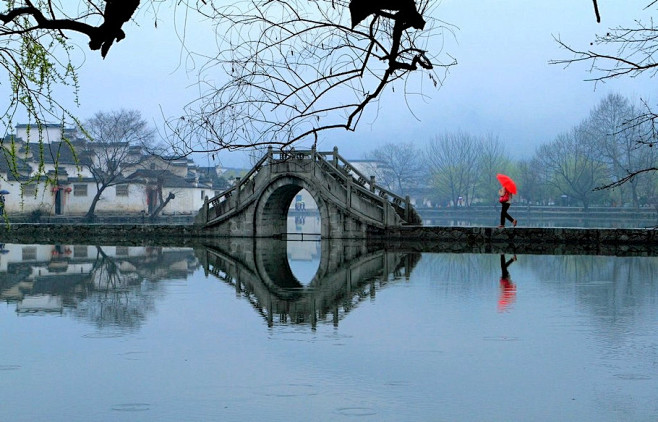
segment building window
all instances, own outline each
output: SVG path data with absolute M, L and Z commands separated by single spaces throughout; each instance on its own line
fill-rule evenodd
M 26 184 L 21 186 L 22 190 L 22 194 L 25 196 L 35 196 L 36 194 L 36 185 L 34 184 Z
M 205 192 L 203 189 L 201 192 L 201 200 L 205 200 Z
M 86 246 L 74 246 L 73 254 L 75 258 L 87 258 L 88 256 L 88 247 Z
M 87 196 L 87 185 L 85 184 L 74 184 L 74 196 Z
M 22 250 L 22 260 L 25 261 L 32 260 L 36 260 L 37 256 L 37 248 L 35 247 L 23 247 Z
M 129 196 L 129 185 L 125 184 L 121 185 L 118 185 L 114 188 L 116 188 L 116 196 L 122 196 L 126 197 Z
M 128 247 L 118 246 L 116 248 L 116 256 L 128 256 L 129 254 L 129 249 Z

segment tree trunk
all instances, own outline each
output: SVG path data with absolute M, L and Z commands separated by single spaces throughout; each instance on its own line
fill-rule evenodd
M 105 189 L 105 185 L 104 187 L 99 188 L 96 194 L 93 199 L 91 204 L 85 216 L 85 220 L 89 222 L 93 221 L 95 217 L 95 210 L 97 203 Z
M 150 220 L 155 220 L 160 212 L 165 208 L 169 201 L 175 198 L 175 195 L 171 192 L 170 191 L 165 201 L 162 202 L 153 212 L 150 216 Z
M 635 180 L 631 180 L 630 182 L 631 188 L 631 192 L 633 204 L 635 209 L 638 210 L 640 209 L 640 205 L 639 196 L 637 190 L 637 181 Z
M 585 198 L 584 198 L 581 200 L 583 204 L 584 212 L 589 212 L 589 200 Z

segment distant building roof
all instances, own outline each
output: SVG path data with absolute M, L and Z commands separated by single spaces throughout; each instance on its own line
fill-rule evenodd
M 47 128 L 63 128 L 63 125 L 60 123 L 43 123 L 41 124 L 16 124 L 15 128 L 25 128 L 32 127 L 36 128 L 40 127 Z
M 184 178 L 174 174 L 168 170 L 161 170 L 139 169 L 127 177 L 126 180 L 131 181 L 147 182 L 152 180 L 160 182 L 165 187 L 192 188 L 197 187 L 194 183 L 188 181 Z M 201 187 L 211 188 L 209 185 L 198 186 Z
M 197 171 L 199 175 L 199 181 L 202 182 L 211 184 L 213 189 L 218 190 L 222 190 L 226 189 L 230 186 L 228 182 L 225 177 L 219 174 L 217 167 L 214 166 L 210 167 L 196 167 Z
M 52 143 L 43 143 L 45 144 L 33 143 L 25 144 L 21 149 L 20 153 L 24 153 L 28 148 L 32 152 L 34 156 L 33 160 L 38 162 L 41 149 L 43 147 L 43 159 L 45 164 L 82 164 L 79 159 L 76 162 L 76 155 L 69 144 L 64 142 L 54 142 Z M 75 150 L 75 144 L 70 144 L 73 145 Z
M 11 158 L 7 155 L 0 154 L 0 174 L 6 174 L 9 181 L 22 181 L 27 179 L 32 170 L 32 168 L 25 160 L 18 158 L 15 159 L 15 169 L 18 174 L 17 178 L 12 172 L 13 165 L 10 162 Z

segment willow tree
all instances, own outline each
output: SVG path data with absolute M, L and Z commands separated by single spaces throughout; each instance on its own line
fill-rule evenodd
M 461 197 L 465 206 L 471 206 L 475 200 L 477 183 L 481 176 L 479 159 L 482 148 L 482 139 L 467 133 L 459 132 L 457 133 L 447 133 L 433 138 L 426 147 L 425 158 L 433 185 L 442 200 L 455 206 L 461 202 L 459 198 Z
M 43 147 L 43 129 L 45 123 L 58 122 L 79 125 L 76 114 L 63 105 L 70 102 L 77 103 L 78 85 L 76 66 L 72 57 L 75 48 L 69 37 L 75 34 L 86 36 L 90 50 L 98 50 L 105 58 L 111 46 L 127 36 L 121 28 L 135 13 L 140 0 L 82 0 L 78 1 L 58 0 L 4 0 L 0 16 L 0 67 L 3 71 L 5 79 L 0 79 L 4 108 L 0 122 L 4 127 L 4 132 L 0 138 L 2 156 L 7 160 L 14 175 L 18 175 L 18 167 L 16 139 L 8 135 L 19 119 L 28 124 L 29 130 L 38 132 L 39 146 Z M 60 88 L 69 88 L 67 97 Z M 42 164 L 36 173 L 43 170 Z
M 595 140 L 590 136 L 583 123 L 569 131 L 560 134 L 552 141 L 539 147 L 535 156 L 539 166 L 549 173 L 548 183 L 561 194 L 581 202 L 586 212 L 590 206 L 603 198 L 603 192 L 595 191 L 596 187 L 606 183 L 608 174 L 607 165 L 596 149 Z

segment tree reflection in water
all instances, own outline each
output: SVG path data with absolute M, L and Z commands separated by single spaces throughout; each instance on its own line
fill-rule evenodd
M 91 323 L 99 329 L 112 327 L 130 331 L 138 329 L 155 307 L 155 300 L 164 293 L 158 282 L 163 279 L 185 279 L 199 267 L 191 248 L 131 247 L 114 247 L 78 245 L 5 245 L 7 252 L 2 258 L 0 270 L 0 294 L 3 300 L 15 304 L 18 315 L 49 313 L 55 312 L 68 315 Z

